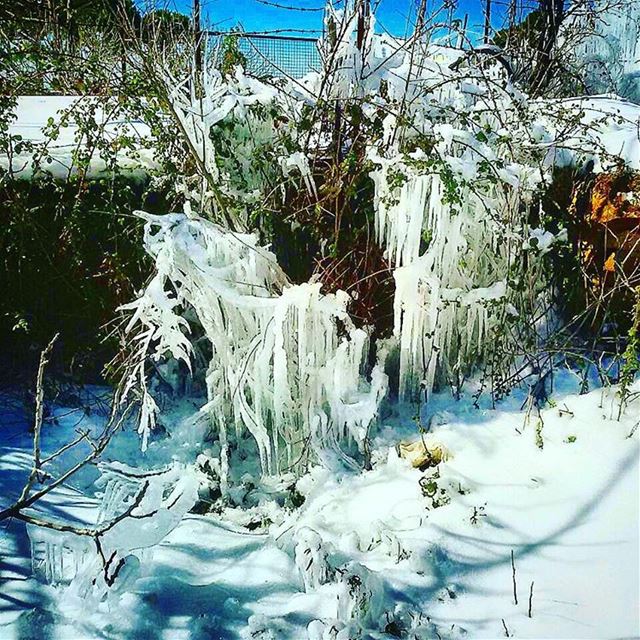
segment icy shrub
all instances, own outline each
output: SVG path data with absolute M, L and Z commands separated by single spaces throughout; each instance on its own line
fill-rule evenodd
M 287 287 L 287 280 L 272 254 L 258 245 L 255 235 L 230 233 L 208 221 L 177 214 L 159 217 L 142 214 L 147 220 L 144 245 L 155 260 L 157 272 L 142 296 L 126 308 L 133 310 L 129 331 L 138 325 L 138 363 L 129 381 L 129 387 L 139 386 L 143 392 L 140 430 L 145 441 L 154 423 L 157 406 L 146 389 L 145 360 L 148 354 L 157 359 L 168 354 L 190 365 L 193 348 L 186 334 L 190 327 L 181 312 L 191 310 L 210 345 L 206 375 L 208 402 L 200 411 L 207 412 L 220 443 L 220 471 L 223 490 L 228 477 L 230 440 L 243 447 L 242 433 L 248 430 L 256 443 L 263 473 L 270 474 L 303 467 L 312 454 L 321 459 L 338 451 L 340 443 L 354 441 L 361 449 L 386 389 L 386 378 L 381 366 L 374 367 L 369 384 L 362 377 L 369 338 L 364 330 L 355 328 L 346 311 L 347 294 L 321 295 L 319 282 Z
M 317 532 L 307 527 L 303 527 L 296 532 L 295 537 L 296 542 L 294 551 L 296 564 L 304 585 L 305 591 L 309 592 L 328 582 L 332 579 L 334 572 L 328 561 L 328 547 Z
M 406 638 L 412 640 L 429 640 L 433 638 L 450 637 L 441 635 L 443 632 L 425 615 L 420 612 L 414 610 L 405 603 L 397 603 L 393 611 L 385 611 L 379 623 L 378 627 L 390 636 L 401 638 Z
M 448 107 L 447 96 L 435 94 L 430 112 L 452 119 L 445 124 L 426 122 L 422 125 L 429 135 L 415 136 L 408 149 L 395 145 L 369 150 L 369 157 L 377 167 L 371 174 L 376 186 L 376 235 L 395 267 L 394 332 L 400 343 L 399 397 L 414 396 L 420 387 L 427 395 L 438 380 L 453 384 L 479 364 L 487 362 L 494 345 L 491 337 L 515 316 L 529 313 L 535 308 L 538 293 L 544 288 L 544 271 L 526 244 L 532 198 L 544 173 L 533 165 L 535 155 L 514 157 L 511 145 L 528 144 L 529 134 L 518 107 L 519 98 L 514 92 L 490 89 L 479 77 L 462 81 L 452 76 L 447 91 L 455 96 L 459 116 Z M 529 299 L 523 295 L 521 284 L 525 269 L 536 284 Z M 489 99 L 502 105 L 498 115 L 487 107 Z M 430 113 L 418 112 L 415 117 L 428 118 Z M 471 80 L 478 91 L 470 95 Z M 396 127 L 392 115 L 388 127 Z
M 375 626 L 383 613 L 384 603 L 384 592 L 381 579 L 375 572 L 356 562 L 350 562 L 340 569 L 340 579 L 338 587 L 338 618 L 344 622 L 355 621 L 367 629 Z
M 165 87 L 170 110 L 191 153 L 197 169 L 195 175 L 178 176 L 177 189 L 182 192 L 188 207 L 193 203 L 202 214 L 224 224 L 226 228 L 236 231 L 245 230 L 260 222 L 260 203 L 282 178 L 283 171 L 303 170 L 307 159 L 299 154 L 287 159 L 292 144 L 290 126 L 284 123 L 295 116 L 300 104 L 284 92 L 275 87 L 248 76 L 238 67 L 224 77 L 218 70 L 207 68 L 202 79 L 203 95 L 198 95 L 191 77 L 179 80 L 162 67 L 156 67 L 159 78 Z
M 298 475 L 312 462 L 354 466 L 348 455 L 357 447 L 368 465 L 367 437 L 387 385 L 383 367 L 388 349 L 398 351 L 398 398 L 427 400 L 434 387 L 448 385 L 458 394 L 466 377 L 482 369 L 495 399 L 522 380 L 518 359 L 539 351 L 550 304 L 549 255 L 564 236 L 547 232 L 536 198 L 549 173 L 551 135 L 527 98 L 509 82 L 502 65 L 488 63 L 477 67 L 456 51 L 442 52 L 421 41 L 408 49 L 387 36 L 376 36 L 372 16 L 359 28 L 357 12 L 328 10 L 327 30 L 334 35 L 321 43 L 326 68 L 299 81 L 266 83 L 246 76 L 239 67 L 225 76 L 213 70 L 205 72 L 200 97 L 193 82 L 179 81 L 163 73 L 170 108 L 192 152 L 195 174 L 180 178 L 186 213 L 146 218 L 145 245 L 157 268 L 152 281 L 138 300 L 126 307 L 134 313 L 128 329 L 137 331 L 137 363 L 127 385 L 141 391 L 143 444 L 159 410 L 147 384 L 145 357 L 179 359 L 205 379 L 208 403 L 203 407 L 219 445 L 220 489 L 227 496 L 232 456 L 246 457 L 248 444 L 243 434 L 252 435 L 264 475 L 292 471 Z M 271 238 L 286 246 L 284 254 L 305 254 L 308 280 L 293 285 L 262 239 Z M 361 321 L 377 314 L 364 314 L 353 301 L 363 292 L 375 302 L 376 292 L 393 301 L 393 312 L 372 330 Z M 298 247 L 293 241 L 302 226 L 314 239 Z M 373 335 L 379 363 L 371 369 L 368 360 Z
M 359 536 L 357 547 L 360 551 L 365 552 L 376 550 L 392 558 L 397 563 L 410 557 L 411 553 L 402 543 L 394 532 L 389 529 L 383 522 L 378 520 L 374 522 L 370 530 L 368 530 L 366 535 Z

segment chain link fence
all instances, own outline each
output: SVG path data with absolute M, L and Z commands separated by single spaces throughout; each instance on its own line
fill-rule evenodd
M 312 71 L 320 71 L 321 63 L 317 38 L 278 35 L 235 32 L 208 32 L 208 48 L 212 53 L 216 62 L 220 62 L 225 50 L 224 42 L 226 38 L 233 38 L 237 47 L 237 51 L 243 56 L 245 69 L 249 74 L 259 78 L 270 77 L 287 77 L 300 78 Z

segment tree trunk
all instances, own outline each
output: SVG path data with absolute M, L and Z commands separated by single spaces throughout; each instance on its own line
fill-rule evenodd
M 548 87 L 556 72 L 553 54 L 561 23 L 564 17 L 564 0 L 539 0 L 539 9 L 541 16 L 541 26 L 537 46 L 530 85 L 530 93 L 536 97 L 542 95 Z

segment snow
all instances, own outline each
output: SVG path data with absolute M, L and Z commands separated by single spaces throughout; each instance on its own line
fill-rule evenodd
M 152 151 L 140 144 L 150 138 L 150 129 L 144 122 L 132 120 L 121 113 L 112 102 L 87 96 L 18 96 L 14 121 L 9 124 L 9 136 L 21 136 L 22 140 L 46 147 L 51 162 L 43 166 L 56 177 L 66 177 L 72 168 L 74 151 L 89 143 L 81 136 L 79 122 L 85 122 L 88 117 L 95 124 L 92 128 L 92 135 L 96 125 L 102 129 L 101 135 L 108 140 L 121 136 L 131 138 L 136 144 L 134 150 L 126 149 L 118 153 L 117 162 L 122 170 L 135 171 L 156 168 Z M 11 158 L 11 168 L 18 177 L 27 177 L 31 175 L 33 153 L 25 149 Z M 97 175 L 106 169 L 106 164 L 98 149 L 91 154 L 89 175 Z M 46 133 L 50 125 L 50 119 L 55 126 L 60 125 L 56 138 L 51 141 Z M 0 167 L 8 170 L 10 161 L 6 155 L 0 154 Z M 68 116 L 68 123 L 63 123 Z
M 543 254 L 549 252 L 554 244 L 568 241 L 567 240 L 567 231 L 564 229 L 556 235 L 550 232 L 540 228 L 530 229 L 529 242 L 532 248 Z
M 407 638 L 503 638 L 503 620 L 513 638 L 628 638 L 638 636 L 640 487 L 638 434 L 627 437 L 638 420 L 637 399 L 617 422 L 617 389 L 599 389 L 577 396 L 575 375 L 558 373 L 550 403 L 542 412 L 542 449 L 537 443 L 536 426 L 519 407 L 523 397 L 515 397 L 496 409 L 473 408 L 471 385 L 458 403 L 445 394 L 434 396 L 423 418 L 431 427 L 423 437 L 429 447 L 436 443 L 449 451 L 448 461 L 422 472 L 397 455 L 395 444 L 420 438 L 411 418 L 412 406 L 398 407 L 384 418 L 372 444 L 372 471 L 335 473 L 316 466 L 296 484 L 307 500 L 296 510 L 280 509 L 280 521 L 253 532 L 233 524 L 223 515 L 187 516 L 133 573 L 89 613 L 68 587 L 43 585 L 30 575 L 25 528 L 14 520 L 0 530 L 2 577 L 0 635 L 8 640 L 46 631 L 50 638 L 148 637 L 167 638 L 323 638 L 390 637 L 382 631 L 402 629 Z M 17 433 L 0 451 L 3 503 L 18 491 L 28 464 L 29 439 Z M 64 487 L 39 508 L 45 512 L 71 515 L 88 522 L 97 515 L 98 505 L 86 483 L 83 489 Z M 77 419 L 59 408 L 56 439 L 70 432 Z M 114 452 L 124 455 L 136 439 L 123 432 Z M 511 551 L 514 555 L 518 606 L 513 601 Z M 151 442 L 149 454 L 160 460 L 163 441 Z M 529 592 L 533 581 L 532 617 L 528 618 Z M 422 489 L 435 482 L 435 492 Z
M 548 127 L 550 137 L 545 141 L 550 147 L 549 161 L 559 166 L 570 164 L 579 165 L 592 158 L 597 172 L 613 168 L 617 160 L 621 158 L 631 169 L 640 170 L 640 105 L 622 99 L 614 95 L 602 95 L 579 98 L 542 101 L 531 105 L 532 113 L 538 114 L 538 123 Z M 566 122 L 572 120 L 580 124 L 569 127 L 567 131 L 554 133 L 555 127 L 554 122 Z

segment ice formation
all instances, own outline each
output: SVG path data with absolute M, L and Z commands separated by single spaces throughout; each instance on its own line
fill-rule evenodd
M 157 273 L 142 296 L 127 308 L 134 311 L 128 330 L 140 325 L 142 350 L 158 358 L 168 355 L 190 362 L 186 328 L 178 310 L 192 310 L 212 349 L 206 374 L 208 402 L 201 410 L 208 413 L 221 445 L 220 466 L 224 491 L 229 471 L 228 447 L 232 440 L 240 441 L 243 431 L 248 431 L 256 442 L 263 473 L 270 474 L 303 467 L 311 454 L 321 459 L 336 453 L 346 462 L 350 460 L 339 450 L 342 443 L 353 442 L 362 447 L 387 385 L 382 363 L 373 368 L 370 384 L 363 377 L 368 347 L 368 333 L 354 327 L 346 311 L 348 294 L 322 295 L 320 282 L 291 286 L 271 253 L 258 245 L 255 235 L 231 233 L 204 219 L 190 219 L 183 215 L 153 216 L 141 213 L 146 220 L 145 246 L 156 262 Z M 154 424 L 150 415 L 140 426 L 144 436 Z M 133 375 L 134 382 L 144 377 L 144 359 Z
M 73 532 L 64 533 L 34 525 L 27 526 L 31 547 L 32 569 L 34 574 L 48 584 L 71 584 L 69 593 L 73 596 L 84 598 L 91 596 L 99 601 L 108 593 L 116 580 L 122 583 L 136 572 L 142 560 L 147 557 L 146 551 L 156 545 L 174 529 L 195 503 L 200 479 L 195 472 L 179 464 L 151 472 L 145 472 L 120 463 L 99 464 L 101 474 L 96 485 L 104 491 L 94 531 L 104 530 L 97 537 Z M 96 555 L 96 540 L 99 540 L 102 555 Z
M 274 114 L 286 111 L 289 116 L 295 115 L 295 102 L 276 88 L 244 74 L 239 67 L 233 73 L 223 77 L 218 70 L 208 67 L 203 72 L 203 95 L 196 94 L 193 77 L 179 81 L 163 68 L 158 67 L 159 76 L 164 78 L 171 110 L 179 124 L 183 136 L 198 167 L 199 184 L 190 183 L 182 185 L 189 211 L 192 200 L 201 212 L 208 211 L 215 220 L 224 221 L 225 225 L 237 231 L 247 230 L 248 226 L 247 205 L 254 202 L 273 181 L 274 175 L 281 176 L 281 167 L 276 163 L 255 163 L 257 157 L 273 144 L 281 156 L 285 156 L 285 164 L 292 162 L 302 171 L 307 182 L 310 176 L 304 172 L 305 157 L 288 156 L 284 147 L 278 145 L 279 137 L 286 128 L 281 122 L 275 123 Z M 214 129 L 217 135 L 210 135 Z
M 371 174 L 376 190 L 375 210 L 377 239 L 386 250 L 387 259 L 395 266 L 394 333 L 398 337 L 400 353 L 400 398 L 413 397 L 420 388 L 428 395 L 441 372 L 446 379 L 455 368 L 463 372 L 482 362 L 487 352 L 489 330 L 501 322 L 510 296 L 507 281 L 523 255 L 527 225 L 528 203 L 543 174 L 533 167 L 516 162 L 504 163 L 506 147 L 490 143 L 486 131 L 499 131 L 503 123 L 482 108 L 481 130 L 474 135 L 469 127 L 437 124 L 431 129 L 437 157 L 429 159 L 421 149 L 406 154 L 393 144 L 385 153 L 371 148 L 369 157 L 377 167 Z M 471 112 L 483 105 L 484 98 L 460 94 L 458 99 L 470 101 L 467 107 Z M 513 99 L 506 91 L 501 98 L 506 119 L 513 116 Z M 496 141 L 503 134 L 490 134 Z
M 303 527 L 296 532 L 295 538 L 296 542 L 294 552 L 296 565 L 302 579 L 305 591 L 311 591 L 330 581 L 333 571 L 328 562 L 328 549 L 319 533 L 308 527 Z
M 592 3 L 582 3 L 574 2 L 569 16 L 563 26 L 562 35 L 571 43 L 571 31 L 582 35 L 572 48 L 571 52 L 577 71 L 584 77 L 589 93 L 615 92 L 640 104 L 640 4 L 633 0 L 624 0 L 620 2 L 607 0 L 596 0 Z
M 90 540 L 84 537 L 73 535 L 61 536 L 60 532 L 29 524 L 27 530 L 30 541 L 32 574 L 45 583 L 54 585 L 63 584 L 69 584 L 75 577 L 87 558 L 93 555 Z
M 493 333 L 510 319 L 531 317 L 532 304 L 543 288 L 542 255 L 529 240 L 528 218 L 532 196 L 546 173 L 543 125 L 530 123 L 527 98 L 511 85 L 501 64 L 472 68 L 459 52 L 417 41 L 413 50 L 386 36 L 375 36 L 373 16 L 358 39 L 356 14 L 330 8 L 326 14 L 335 49 L 322 42 L 325 75 L 311 74 L 301 82 L 267 85 L 244 75 L 240 69 L 225 77 L 211 71 L 205 81 L 205 97 L 201 99 L 177 82 L 169 98 L 201 166 L 209 177 L 208 189 L 220 190 L 232 210 L 233 230 L 248 227 L 250 205 L 268 192 L 285 194 L 284 182 L 295 181 L 313 201 L 319 199 L 313 165 L 331 144 L 322 128 L 295 130 L 302 107 L 334 100 L 358 100 L 364 119 L 380 118 L 380 133 L 368 140 L 365 152 L 374 186 L 375 235 L 395 273 L 394 334 L 399 350 L 399 398 L 427 397 L 436 383 L 464 377 L 488 359 Z M 387 383 L 382 361 L 364 378 L 369 336 L 349 320 L 347 293 L 322 294 L 319 281 L 290 286 L 272 254 L 258 245 L 255 235 L 240 234 L 196 216 L 187 207 L 187 215 L 147 216 L 146 248 L 156 261 L 157 273 L 141 297 L 127 308 L 135 312 L 128 329 L 138 328 L 139 364 L 129 382 L 142 390 L 141 432 L 145 443 L 158 409 L 147 387 L 144 356 L 172 356 L 189 364 L 194 356 L 206 359 L 207 412 L 220 445 L 219 463 L 222 492 L 227 490 L 230 445 L 242 444 L 242 434 L 249 431 L 256 444 L 263 474 L 303 469 L 310 459 L 351 464 L 342 445 L 354 441 L 362 451 Z M 267 141 L 272 161 L 256 169 L 251 160 L 260 144 Z M 195 348 L 188 334 L 197 324 L 202 329 L 211 354 Z M 227 159 L 216 156 L 215 140 L 226 139 L 232 152 Z M 526 300 L 519 286 L 525 267 L 531 284 Z M 213 219 L 225 219 L 219 200 L 214 196 Z M 200 212 L 211 213 L 200 199 Z
M 355 621 L 365 627 L 375 628 L 384 611 L 384 591 L 380 576 L 363 565 L 353 561 L 342 567 L 338 589 L 338 605 L 337 610 L 338 618 L 344 622 Z

